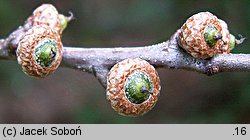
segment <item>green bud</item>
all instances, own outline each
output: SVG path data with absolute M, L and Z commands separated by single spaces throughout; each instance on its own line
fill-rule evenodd
M 229 39 L 229 48 L 230 50 L 234 49 L 234 48 L 236 45 L 236 40 L 234 35 L 230 34 Z
M 204 33 L 204 37 L 207 44 L 211 47 L 213 47 L 219 39 L 223 38 L 222 37 L 220 33 L 218 31 L 214 26 L 209 26 L 207 27 L 206 28 Z
M 59 18 L 62 29 L 62 32 L 65 28 L 66 29 L 68 23 L 68 19 L 64 16 L 65 15 L 59 14 Z
M 39 65 L 43 67 L 47 67 L 51 65 L 54 61 L 56 57 L 57 52 L 57 48 L 56 43 L 52 40 L 44 39 L 46 40 L 44 40 L 37 44 L 35 51 L 35 55 L 36 61 Z
M 137 72 L 131 75 L 130 75 L 126 81 L 125 88 L 125 94 L 129 101 L 133 103 L 138 104 L 142 103 L 147 100 L 152 93 L 153 86 L 151 81 L 148 76 L 141 72 Z

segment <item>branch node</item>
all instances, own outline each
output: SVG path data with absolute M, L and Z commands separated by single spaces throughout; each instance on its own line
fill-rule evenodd
M 212 64 L 208 64 L 205 70 L 205 74 L 209 76 L 211 76 L 217 73 L 219 73 L 220 70 L 218 65 Z
M 98 80 L 105 89 L 107 85 L 107 77 L 109 70 L 101 66 L 96 66 L 98 67 L 93 67 L 93 72 L 95 76 L 96 76 Z

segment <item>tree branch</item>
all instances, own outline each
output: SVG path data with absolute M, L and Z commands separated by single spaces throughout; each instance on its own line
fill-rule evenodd
M 194 71 L 208 75 L 212 75 L 221 72 L 233 72 L 237 71 L 242 72 L 250 72 L 250 54 L 221 54 L 214 57 L 210 59 L 204 60 L 196 59 L 189 55 L 184 50 L 179 47 L 177 42 L 179 35 L 180 30 L 176 30 L 178 31 L 167 41 L 159 44 L 149 46 L 135 47 L 128 47 L 120 48 L 122 47 L 112 48 L 84 48 L 70 47 L 64 46 L 63 51 L 63 58 L 61 66 L 76 69 L 94 74 L 98 79 L 103 86 L 106 87 L 106 78 L 107 74 L 113 65 L 127 58 L 140 58 L 146 60 L 157 68 L 184 69 L 187 70 Z M 21 26 L 7 37 L 6 39 L 0 39 L 0 59 L 15 60 L 16 58 L 16 50 L 19 41 L 22 36 L 26 31 L 25 27 Z

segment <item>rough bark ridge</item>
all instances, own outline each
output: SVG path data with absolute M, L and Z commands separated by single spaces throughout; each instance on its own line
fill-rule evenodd
M 188 54 L 182 49 L 178 45 L 178 39 L 180 31 L 181 30 L 177 30 L 170 38 L 168 41 L 154 45 L 148 46 L 135 47 L 131 47 L 103 48 L 86 48 L 72 47 L 64 46 L 63 51 L 63 59 L 61 65 L 63 67 L 68 67 L 73 69 L 77 69 L 82 71 L 91 73 L 95 75 L 103 86 L 106 87 L 106 78 L 107 74 L 113 65 L 127 58 L 140 58 L 145 60 L 157 68 L 183 69 L 187 70 L 194 71 L 208 75 L 213 75 L 220 72 L 250 72 L 250 54 L 221 54 L 214 57 L 210 59 L 204 60 L 195 59 Z M 16 50 L 19 41 L 22 36 L 27 30 L 25 27 L 21 26 L 11 33 L 8 37 L 4 39 L 0 39 L 0 59 L 12 60 L 16 60 Z

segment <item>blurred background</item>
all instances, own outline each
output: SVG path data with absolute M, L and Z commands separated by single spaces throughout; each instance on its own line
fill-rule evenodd
M 83 72 L 66 68 L 60 68 L 52 75 L 44 79 L 34 79 L 26 76 L 22 71 L 16 61 L 12 61 L 0 60 L 0 123 L 250 123 L 250 73 L 222 73 L 210 77 L 194 72 L 180 70 L 158 69 L 161 81 L 162 90 L 159 100 L 154 108 L 150 112 L 143 116 L 135 118 L 126 117 L 118 115 L 111 107 L 105 96 L 105 90 L 93 75 Z M 69 1 L 63 0 L 57 1 L 35 0 L 0 0 L 0 38 L 5 38 L 10 33 L 23 23 L 36 7 L 43 3 L 53 3 L 59 12 L 67 15 L 68 11 L 72 11 L 77 19 L 70 23 L 63 35 L 63 42 L 65 46 L 88 47 L 104 47 L 141 46 L 159 43 L 167 40 L 185 21 L 190 16 L 201 11 L 210 11 L 227 22 L 231 33 L 236 35 L 241 34 L 250 39 L 250 1 L 246 0 L 212 0 L 208 1 L 196 0 L 156 0 L 79 0 Z M 250 44 L 248 39 L 244 44 L 234 50 L 233 53 L 250 53 Z

